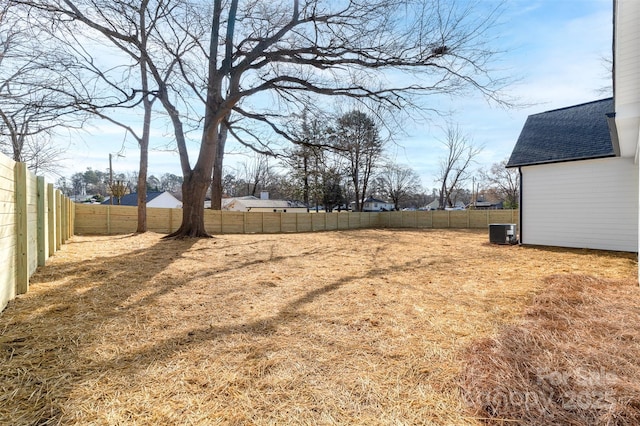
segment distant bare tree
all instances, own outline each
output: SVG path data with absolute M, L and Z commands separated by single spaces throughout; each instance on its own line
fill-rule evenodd
M 164 191 L 168 191 L 172 193 L 177 193 L 180 191 L 182 183 L 182 177 L 170 173 L 166 173 L 161 176 L 160 181 L 160 189 Z
M 354 190 L 355 202 L 356 211 L 362 211 L 362 201 L 366 196 L 375 171 L 379 164 L 384 148 L 384 142 L 380 135 L 378 127 L 373 119 L 361 111 L 354 110 L 339 117 L 334 132 L 335 141 L 334 145 L 337 153 L 345 158 L 345 173 L 349 178 Z
M 400 210 L 400 203 L 413 197 L 420 189 L 421 185 L 420 178 L 414 170 L 408 167 L 404 167 L 394 163 L 387 163 L 381 169 L 376 180 L 377 186 L 384 196 L 393 202 L 396 210 Z
M 293 123 L 288 131 L 295 143 L 291 149 L 286 150 L 282 162 L 288 171 L 294 185 L 301 188 L 299 199 L 309 206 L 312 202 L 317 206 L 322 199 L 322 173 L 327 169 L 326 158 L 328 154 L 328 122 L 325 115 L 318 115 L 310 116 L 309 111 L 305 109 L 302 114 L 293 116 Z
M 463 185 L 470 177 L 469 170 L 474 160 L 482 150 L 482 148 L 474 147 L 467 135 L 463 134 L 459 126 L 455 125 L 449 125 L 445 132 L 446 136 L 443 142 L 447 152 L 445 157 L 441 159 L 438 180 L 441 184 L 439 196 L 439 202 L 440 208 L 453 207 L 456 201 L 454 196 L 458 190 L 462 190 Z
M 256 196 L 259 190 L 266 188 L 269 184 L 269 180 L 271 176 L 271 171 L 268 156 L 257 154 L 250 159 L 240 164 L 240 178 L 245 182 L 247 195 Z
M 481 177 L 487 185 L 493 188 L 498 196 L 504 200 L 504 207 L 516 209 L 519 204 L 520 179 L 519 171 L 514 168 L 505 168 L 508 160 L 506 159 L 498 163 L 493 164 L 489 170 L 481 172 Z

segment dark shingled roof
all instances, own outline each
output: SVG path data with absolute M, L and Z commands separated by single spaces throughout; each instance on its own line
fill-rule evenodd
M 532 115 L 528 117 L 506 167 L 511 167 L 605 157 L 616 156 L 607 120 L 607 114 L 612 114 L 614 110 L 613 98 L 601 100 Z
M 121 199 L 120 205 L 125 206 L 137 206 L 137 201 L 138 193 L 131 193 L 123 196 Z M 147 195 L 147 200 L 146 198 L 147 203 L 164 193 L 162 192 L 148 192 Z M 100 204 L 110 204 L 109 198 Z M 112 204 L 117 205 L 117 199 L 115 196 Z

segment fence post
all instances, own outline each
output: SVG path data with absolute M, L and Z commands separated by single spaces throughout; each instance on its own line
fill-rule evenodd
M 16 281 L 16 294 L 23 294 L 28 291 L 29 283 L 28 256 L 28 238 L 27 199 L 27 168 L 25 163 L 16 162 L 14 170 L 15 180 L 16 221 Z
M 74 236 L 75 234 L 75 223 L 76 207 L 76 203 L 69 198 L 69 202 L 71 210 L 71 216 L 70 218 L 71 222 L 69 233 L 70 231 L 70 237 Z
M 62 205 L 61 207 L 62 198 L 59 190 L 55 190 L 56 208 L 56 221 L 55 225 L 56 241 L 56 250 L 60 250 L 62 243 Z
M 68 215 L 67 214 L 67 207 L 65 198 L 60 191 L 60 196 L 61 214 L 61 244 L 65 244 L 67 239 L 67 227 L 68 223 L 67 222 Z
M 46 198 L 45 181 L 43 176 L 38 176 L 37 179 L 37 246 L 38 266 L 44 266 L 47 255 L 46 232 L 47 219 Z
M 47 229 L 48 251 L 48 255 L 50 256 L 54 254 L 56 250 L 55 241 L 55 207 L 54 188 L 53 184 L 48 183 L 47 186 Z
M 66 225 L 66 236 L 65 241 L 67 241 L 71 238 L 72 234 L 72 204 L 71 199 L 65 196 L 64 199 L 65 199 L 66 211 L 66 219 L 65 217 Z

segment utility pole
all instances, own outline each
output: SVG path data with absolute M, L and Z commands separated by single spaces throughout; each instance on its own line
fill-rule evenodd
M 109 181 L 110 201 L 110 205 L 113 205 L 113 180 L 112 161 L 112 155 L 113 154 L 109 153 Z
M 475 185 L 475 176 L 473 176 L 472 179 L 472 193 L 471 195 L 472 207 L 474 210 L 477 206 L 477 197 Z

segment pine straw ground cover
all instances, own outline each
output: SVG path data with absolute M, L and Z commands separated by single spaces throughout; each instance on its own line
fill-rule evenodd
M 519 424 L 596 425 L 640 425 L 640 312 L 638 288 L 626 282 L 604 280 L 584 275 L 553 275 L 546 280 L 549 286 L 526 310 L 524 320 L 504 327 L 496 337 L 480 339 L 467 349 L 468 361 L 463 369 L 463 383 L 464 395 L 478 416 L 493 424 L 517 420 Z
M 479 424 L 481 417 L 505 418 L 515 413 L 497 405 L 488 411 L 484 399 L 472 393 L 475 387 L 488 396 L 503 379 L 521 386 L 520 370 L 512 374 L 507 369 L 533 369 L 543 378 L 541 386 L 553 386 L 544 379 L 566 367 L 575 372 L 581 359 L 564 357 L 536 341 L 540 353 L 511 346 L 528 345 L 530 333 L 516 342 L 513 329 L 535 323 L 534 333 L 548 325 L 554 329 L 545 339 L 568 340 L 560 352 L 579 345 L 589 369 L 604 361 L 604 372 L 620 378 L 639 365 L 636 255 L 610 252 L 490 245 L 486 231 L 438 231 L 360 230 L 339 232 L 277 235 L 225 235 L 205 240 L 164 241 L 156 234 L 92 237 L 76 236 L 32 277 L 30 292 L 11 302 L 0 316 L 0 423 L 16 425 L 47 424 L 81 425 L 342 424 Z M 624 354 L 625 366 L 615 370 L 607 359 L 610 340 L 631 344 L 636 355 Z M 607 327 L 586 337 L 594 340 L 578 343 L 572 325 L 589 317 L 594 308 L 593 327 Z M 561 287 L 568 279 L 570 294 L 560 311 L 541 312 L 565 296 Z M 494 361 L 499 344 L 515 353 Z M 590 287 L 606 302 L 591 304 Z M 627 300 L 622 318 L 617 312 L 621 298 Z M 563 314 L 565 306 L 585 307 L 577 310 Z M 522 361 L 532 352 L 536 365 Z M 616 346 L 612 355 L 618 357 L 622 349 Z M 558 380 L 569 383 L 571 375 Z

